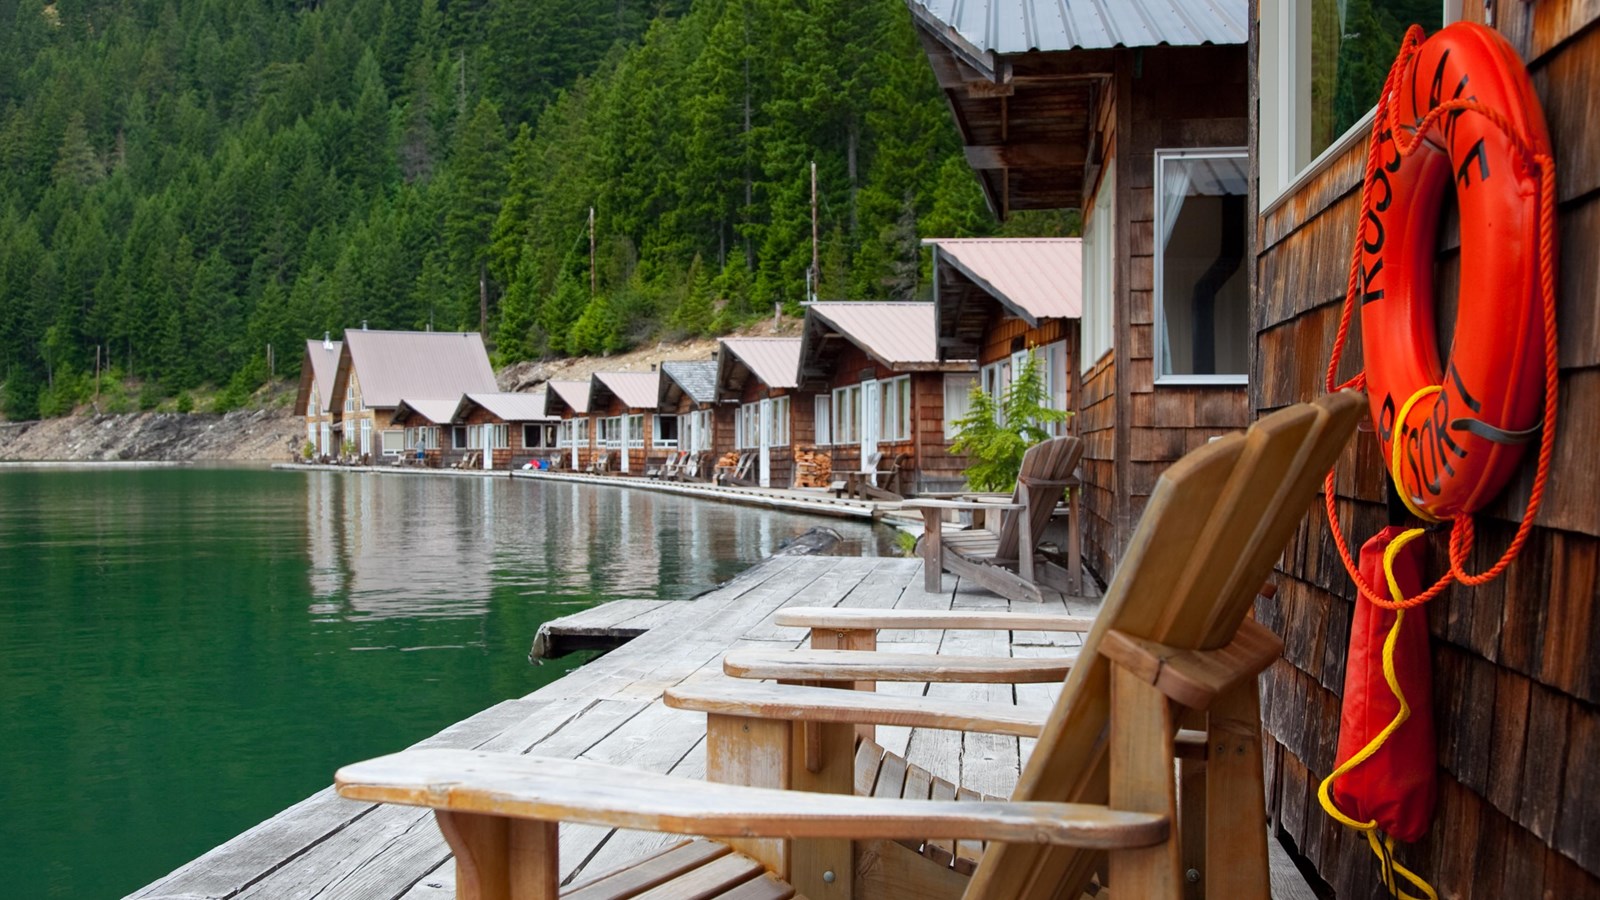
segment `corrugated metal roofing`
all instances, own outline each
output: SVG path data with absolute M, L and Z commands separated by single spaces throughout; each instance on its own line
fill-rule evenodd
M 1034 323 L 1043 318 L 1081 318 L 1082 307 L 1081 238 L 973 238 L 969 239 L 929 239 L 923 243 L 936 247 L 938 261 L 952 265 L 1015 312 Z
M 578 414 L 588 413 L 588 404 L 590 389 L 590 381 L 552 381 L 547 382 L 546 412 L 552 415 L 557 415 L 550 408 L 555 399 L 565 404 Z
M 542 390 L 526 393 L 467 393 L 455 407 L 455 414 L 458 419 L 465 413 L 466 406 L 470 403 L 480 406 L 499 419 L 506 422 L 518 422 L 541 421 L 556 418 L 546 413 L 546 392 Z
M 319 339 L 308 339 L 306 343 L 307 357 L 311 361 L 313 377 L 317 388 L 322 412 L 330 412 L 333 406 L 334 383 L 342 346 L 342 341 L 326 341 Z
M 1248 0 L 1111 0 L 1097 3 L 1090 0 L 906 0 L 915 15 L 952 30 L 980 53 L 1019 54 L 1034 50 L 1051 51 L 1168 45 L 1245 44 L 1248 37 Z
M 707 404 L 715 402 L 717 365 L 716 360 L 702 361 L 668 361 L 661 364 L 661 372 L 679 387 L 695 404 Z
M 407 409 L 413 411 L 431 423 L 437 425 L 447 425 L 453 422 L 458 405 L 457 401 L 452 399 L 430 398 L 417 399 L 403 398 L 396 404 L 396 416 L 400 416 Z
M 721 341 L 722 351 L 733 353 L 759 380 L 771 388 L 790 389 L 797 388 L 801 345 L 801 338 L 726 338 Z
M 819 302 L 808 305 L 807 315 L 814 315 L 888 366 L 938 363 L 938 353 L 934 304 L 925 302 Z
M 592 376 L 601 386 L 621 400 L 625 406 L 631 409 L 655 409 L 659 404 L 659 372 L 598 372 Z M 591 398 L 595 389 L 591 388 Z
M 397 406 L 401 398 L 449 398 L 453 404 L 465 393 L 476 392 L 491 393 L 498 389 L 481 337 L 476 333 L 347 330 L 345 337 L 366 406 L 384 408 Z

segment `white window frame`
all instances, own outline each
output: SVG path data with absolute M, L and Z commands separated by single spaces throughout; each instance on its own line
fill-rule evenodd
M 360 410 L 361 406 L 361 396 L 358 383 L 352 373 L 348 384 L 344 404 L 344 412 L 355 412 Z
M 463 425 L 450 425 L 451 435 L 451 450 L 457 450 L 472 449 L 472 430 Z
M 835 444 L 842 445 L 853 445 L 860 441 L 861 389 L 859 383 L 834 389 L 832 393 L 833 420 L 832 437 Z
M 758 449 L 760 442 L 760 399 L 741 405 L 736 416 L 736 449 Z
M 944 436 L 947 441 L 955 438 L 956 432 L 955 422 L 969 413 L 971 408 L 971 392 L 978 384 L 978 375 L 974 373 L 950 373 L 945 375 L 943 387 L 944 407 Z
M 624 417 L 625 427 L 624 437 L 627 448 L 632 449 L 643 449 L 645 446 L 643 414 L 629 414 Z
M 683 423 L 680 416 L 673 414 L 664 414 L 656 413 L 652 419 L 652 446 L 665 449 L 677 449 L 682 438 L 682 431 Z M 672 438 L 662 438 L 662 422 L 667 419 L 671 419 L 677 424 L 677 436 Z
M 319 394 L 318 389 L 314 383 L 311 388 L 305 415 L 309 417 L 317 416 L 321 414 L 321 405 L 319 401 Z
M 1258 204 L 1261 215 L 1273 211 L 1366 137 L 1375 116 L 1375 106 L 1303 166 L 1294 166 L 1309 139 L 1311 39 L 1309 0 L 1283 0 L 1259 3 L 1259 33 L 1258 80 L 1260 92 L 1258 134 Z M 1441 0 L 1441 25 L 1447 25 L 1458 19 L 1449 0 Z
M 816 446 L 827 446 L 832 444 L 831 434 L 832 420 L 832 396 L 831 392 L 818 393 L 813 399 L 814 413 L 814 437 Z
M 371 418 L 362 418 L 360 422 L 359 435 L 360 433 L 359 448 L 360 454 L 364 456 L 370 456 L 372 449 L 372 430 L 373 422 Z
M 485 430 L 489 438 L 489 449 L 509 449 L 509 428 L 507 423 L 489 424 Z
M 771 398 L 771 408 L 769 424 L 769 438 L 768 442 L 770 447 L 788 446 L 790 442 L 790 398 L 787 395 Z
M 1115 246 L 1115 208 L 1113 203 L 1116 190 L 1113 164 L 1109 162 L 1104 167 L 1105 173 L 1082 228 L 1082 315 L 1080 321 L 1080 347 L 1083 355 L 1079 362 L 1080 372 L 1087 373 L 1108 353 L 1112 351 L 1114 342 Z
M 1164 318 L 1164 253 L 1162 247 L 1156 246 L 1152 250 L 1153 280 L 1151 295 L 1154 313 L 1153 322 L 1153 383 L 1157 386 L 1239 386 L 1248 384 L 1248 372 L 1235 374 L 1164 374 L 1161 370 L 1164 342 L 1168 334 Z M 1248 147 L 1206 147 L 1202 148 L 1158 149 L 1154 151 L 1154 209 L 1152 227 L 1159 246 L 1164 224 L 1164 205 L 1161 200 L 1162 178 L 1162 165 L 1166 160 L 1181 159 L 1227 157 L 1248 157 Z
M 405 429 L 385 429 L 380 432 L 380 438 L 381 456 L 402 456 L 407 448 L 405 442 Z M 391 438 L 395 439 L 397 443 L 392 449 L 390 445 Z
M 911 437 L 911 409 L 912 401 L 909 374 L 879 381 L 880 400 L 879 443 L 908 441 Z

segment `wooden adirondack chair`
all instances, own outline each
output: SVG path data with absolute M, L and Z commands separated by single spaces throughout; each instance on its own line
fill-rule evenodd
M 603 474 L 607 472 L 609 465 L 611 455 L 609 451 L 602 451 L 592 460 L 588 468 L 588 472 L 595 474 Z
M 1117 898 L 1179 898 L 1186 864 L 1202 872 L 1207 896 L 1264 900 L 1269 896 L 1256 675 L 1279 646 L 1269 632 L 1246 621 L 1251 602 L 1366 408 L 1358 394 L 1344 393 L 1274 413 L 1243 434 L 1213 442 L 1174 464 L 1158 483 L 1082 651 L 1048 717 L 863 692 L 736 683 L 679 686 L 666 694 L 670 705 L 707 711 L 707 773 L 711 780 L 759 785 L 709 784 L 583 762 L 471 751 L 413 750 L 345 767 L 335 778 L 344 797 L 433 807 L 456 856 L 458 897 L 557 897 L 557 821 L 727 836 L 726 846 L 694 841 L 587 884 L 581 896 L 724 897 L 954 897 L 1032 900 L 1078 897 L 1103 870 Z M 872 722 L 1035 736 L 1039 739 L 1009 803 L 854 797 L 855 724 Z M 1173 704 L 1204 712 L 1207 778 L 1204 821 L 1177 822 L 1174 766 L 1179 720 Z M 895 839 L 988 840 L 971 879 L 920 858 L 898 856 Z
M 839 496 L 900 502 L 907 491 L 904 484 L 905 468 L 911 457 L 909 453 L 899 453 L 890 458 L 878 451 L 869 456 L 867 461 L 871 471 L 849 472 L 843 473 L 843 480 L 834 482 L 833 488 Z
M 720 483 L 724 485 L 737 486 L 756 486 L 756 480 L 752 475 L 752 471 L 758 458 L 758 451 L 746 451 L 740 455 L 737 466 L 730 472 L 719 473 Z
M 953 572 L 1009 599 L 1042 601 L 1042 588 L 1072 593 L 1078 589 L 1075 573 L 1041 558 L 1037 547 L 1058 501 L 1069 484 L 1083 451 L 1082 439 L 1072 436 L 1049 439 L 1026 450 L 1010 504 L 956 500 L 908 500 L 902 508 L 923 510 L 925 530 L 919 544 L 925 567 L 925 586 L 930 591 L 939 591 L 942 571 Z M 979 529 L 954 532 L 944 531 L 943 515 L 947 510 L 1003 512 L 999 533 Z

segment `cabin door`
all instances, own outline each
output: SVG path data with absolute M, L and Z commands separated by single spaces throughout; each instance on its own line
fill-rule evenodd
M 877 452 L 881 414 L 881 395 L 879 383 L 875 379 L 861 382 L 861 417 L 859 425 L 861 438 L 860 465 L 861 472 L 876 472 L 876 466 L 870 457 Z
M 331 436 L 331 422 L 323 421 L 320 427 L 320 441 L 317 449 L 319 455 L 332 455 L 331 445 L 332 441 Z
M 482 434 L 481 445 L 483 449 L 482 468 L 490 471 L 493 467 L 493 435 L 494 425 L 485 423 L 482 427 Z
M 771 455 L 772 405 L 770 398 L 765 398 L 760 401 L 760 409 L 758 430 L 759 440 L 759 484 L 763 487 L 771 487 Z
M 619 417 L 621 436 L 620 471 L 625 474 L 629 472 L 629 462 L 631 441 L 630 422 L 631 416 L 624 414 Z

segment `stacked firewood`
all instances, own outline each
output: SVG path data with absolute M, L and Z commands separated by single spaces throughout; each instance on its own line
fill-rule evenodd
M 832 470 L 831 457 L 826 453 L 813 449 L 801 448 L 796 451 L 795 458 L 796 462 L 795 487 L 826 488 L 830 486 Z
M 718 458 L 715 464 L 716 468 L 733 468 L 737 467 L 739 460 L 739 453 L 730 451 L 724 454 Z

